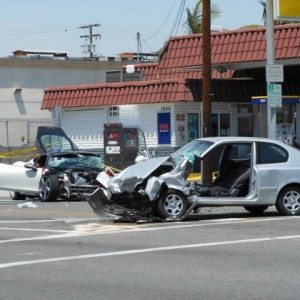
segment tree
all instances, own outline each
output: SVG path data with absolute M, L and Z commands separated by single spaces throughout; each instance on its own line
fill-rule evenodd
M 202 20 L 203 16 L 202 5 L 203 0 L 198 0 L 194 8 L 190 10 L 189 8 L 186 8 L 187 18 L 184 24 L 186 28 L 186 30 L 188 34 L 201 33 L 203 32 Z M 217 5 L 213 4 L 211 6 L 211 18 L 212 20 L 220 16 L 221 12 L 220 8 Z

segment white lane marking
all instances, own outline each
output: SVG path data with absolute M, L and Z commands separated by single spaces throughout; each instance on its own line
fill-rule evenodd
M 26 223 L 47 223 L 51 222 L 56 223 L 60 222 L 69 223 L 75 223 L 87 221 L 95 221 L 100 219 L 98 218 L 54 218 L 56 219 L 42 220 L 13 220 L 15 221 L 7 220 L 0 220 L 0 223 L 3 224 L 16 224 L 21 223 L 19 224 Z
M 56 220 L 50 219 L 48 220 L 16 220 L 12 221 L 0 220 L 0 223 L 3 224 L 14 224 L 31 223 L 40 223 L 57 222 L 63 222 L 60 220 Z
M 299 239 L 300 235 L 295 235 L 293 236 L 265 237 L 265 238 L 250 239 L 227 241 L 215 242 L 194 244 L 182 245 L 161 247 L 149 248 L 128 250 L 120 251 L 99 253 L 83 255 L 71 256 L 51 258 L 35 260 L 20 261 L 14 262 L 4 263 L 0 264 L 0 269 L 29 265 L 46 263 L 77 260 L 106 257 L 127 255 L 134 254 L 141 254 L 146 253 L 167 251 L 176 250 L 196 248 L 209 247 L 225 245 L 243 244 L 256 243 L 270 241 L 284 240 Z
M 0 230 L 4 230 L 17 231 L 26 231 L 31 232 L 29 231 L 36 232 L 45 232 L 62 233 L 66 233 L 71 231 L 69 230 L 57 230 L 39 229 L 23 228 L 4 227 L 0 227 Z
M 98 230 L 90 231 L 89 230 L 83 231 L 81 227 L 78 231 L 76 230 L 70 231 L 66 234 L 62 234 L 42 236 L 27 238 L 20 238 L 5 240 L 0 240 L 0 244 L 28 241 L 46 240 L 66 238 L 81 237 L 97 235 L 115 234 L 122 233 L 131 233 L 152 231 L 165 230 L 170 230 L 180 228 L 203 227 L 212 226 L 225 225 L 260 222 L 277 221 L 281 220 L 290 221 L 300 219 L 299 215 L 294 217 L 279 217 L 259 219 L 254 219 L 239 221 L 234 221 L 233 222 L 231 218 L 228 222 L 224 218 L 222 222 L 205 223 L 197 224 L 190 224 L 174 223 L 170 226 L 148 227 L 139 227 L 142 226 L 149 226 L 147 225 L 138 225 L 132 224 L 132 226 L 123 226 L 123 227 L 118 224 L 110 225 L 96 224 L 102 229 Z

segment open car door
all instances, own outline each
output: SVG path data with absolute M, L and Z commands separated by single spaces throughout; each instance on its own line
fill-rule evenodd
M 77 147 L 72 141 L 65 133 L 60 127 L 42 126 L 38 127 L 38 128 L 36 140 L 36 146 L 40 153 L 42 154 L 49 153 L 66 152 L 75 151 L 79 149 Z
M 42 175 L 42 169 L 37 168 L 30 163 L 25 164 L 21 164 L 12 165 L 4 164 L 0 164 L 0 189 L 7 190 L 11 190 L 21 192 L 26 192 L 26 194 L 37 194 L 39 186 L 40 179 Z

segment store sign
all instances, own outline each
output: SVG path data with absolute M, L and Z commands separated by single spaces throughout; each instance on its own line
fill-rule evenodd
M 288 21 L 300 21 L 300 7 L 299 0 L 277 0 L 275 1 L 274 2 L 274 9 L 275 19 L 279 20 Z
M 185 121 L 185 114 L 177 114 L 176 116 L 176 120 L 179 121 Z

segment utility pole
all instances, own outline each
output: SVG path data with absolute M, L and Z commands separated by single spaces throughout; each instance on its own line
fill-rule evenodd
M 275 57 L 274 36 L 274 28 L 273 5 L 273 0 L 267 0 L 266 3 L 266 39 L 267 61 L 267 65 L 274 65 L 275 61 Z M 267 124 L 268 132 L 267 137 L 270 138 L 275 139 L 276 137 L 276 108 L 272 107 L 271 108 L 270 93 L 270 85 L 273 83 L 268 81 L 267 84 Z
M 210 0 L 203 0 L 202 4 L 203 18 L 203 46 L 202 79 L 202 92 L 203 114 L 203 137 L 208 137 L 212 135 L 211 120 L 211 114 L 212 110 L 211 105 L 211 5 Z
M 84 38 L 86 43 L 81 46 L 83 49 L 83 53 L 89 53 L 90 58 L 94 57 L 96 46 L 93 42 L 96 40 L 101 38 L 101 35 L 99 34 L 93 34 L 93 28 L 101 26 L 101 25 L 97 23 L 98 24 L 94 24 L 84 25 L 80 26 L 79 29 L 85 29 L 87 32 L 87 34 L 79 36 L 81 37 L 79 38 Z
M 137 32 L 137 38 L 136 36 L 137 42 L 137 60 L 138 62 L 140 61 L 141 45 L 141 41 L 140 34 L 141 33 Z

